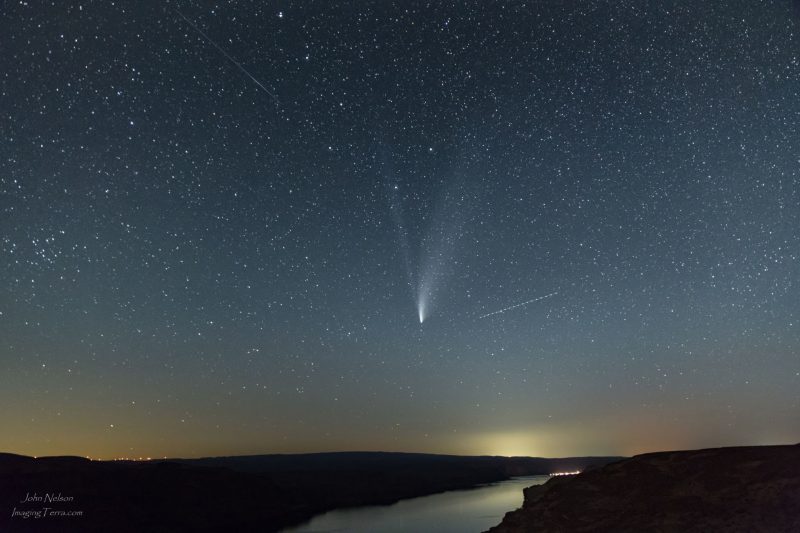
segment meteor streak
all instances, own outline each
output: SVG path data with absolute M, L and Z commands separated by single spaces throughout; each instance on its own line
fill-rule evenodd
M 187 17 L 181 12 L 175 9 L 175 12 L 188 24 L 203 37 L 206 41 L 210 43 L 241 71 L 251 79 L 254 83 L 275 100 L 276 104 L 279 102 L 276 95 L 268 89 L 238 62 Z
M 532 299 L 512 306 L 501 309 L 500 310 L 485 314 L 478 317 L 480 319 L 488 317 L 494 315 L 503 313 L 507 311 L 527 305 L 531 303 L 539 301 L 548 298 L 557 294 L 557 291 L 549 294 Z

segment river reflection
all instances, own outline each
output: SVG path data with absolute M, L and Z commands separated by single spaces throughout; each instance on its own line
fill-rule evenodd
M 452 491 L 400 501 L 392 505 L 363 507 L 346 510 L 336 510 L 318 516 L 298 527 L 286 529 L 284 533 L 358 532 L 369 533 L 434 533 L 478 533 L 500 523 L 505 513 L 520 508 L 523 500 L 523 488 L 544 483 L 550 476 L 532 476 L 515 478 L 494 484 L 467 490 Z

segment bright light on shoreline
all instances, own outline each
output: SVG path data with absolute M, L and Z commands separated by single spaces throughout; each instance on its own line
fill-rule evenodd
M 561 472 L 551 473 L 550 476 L 565 476 L 576 475 L 581 473 L 581 471 L 574 471 L 570 472 Z

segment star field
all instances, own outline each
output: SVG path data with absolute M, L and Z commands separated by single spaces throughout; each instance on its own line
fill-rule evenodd
M 800 9 L 796 1 L 714 2 L 420 2 L 7 2 L 0 27 L 0 394 L 3 451 L 100 457 L 200 455 L 369 449 L 452 453 L 540 455 L 623 454 L 672 448 L 796 442 L 800 436 L 800 56 Z

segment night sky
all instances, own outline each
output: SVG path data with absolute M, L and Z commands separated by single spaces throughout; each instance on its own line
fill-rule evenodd
M 613 454 L 722 445 L 800 442 L 800 3 L 788 1 L 364 2 L 178 2 L 2 1 L 0 57 L 0 450 L 31 455 L 71 454 L 101 458 L 356 450 L 551 456 Z

